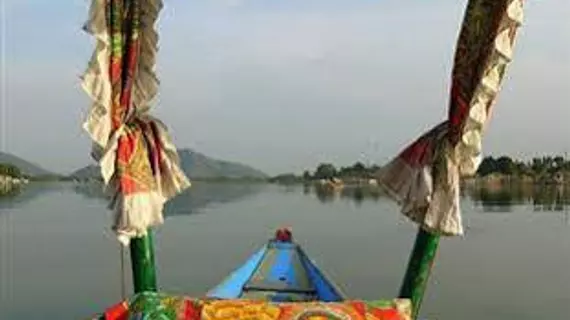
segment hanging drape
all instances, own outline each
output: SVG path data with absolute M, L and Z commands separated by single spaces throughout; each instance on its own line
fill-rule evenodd
M 190 185 L 188 180 L 180 168 L 177 152 L 164 124 L 149 114 L 158 89 L 159 82 L 154 71 L 158 38 L 154 26 L 162 6 L 162 0 L 92 0 L 89 17 L 84 29 L 96 39 L 96 46 L 88 67 L 82 78 L 82 86 L 93 102 L 83 127 L 93 140 L 92 156 L 100 165 L 102 177 L 112 197 L 111 206 L 115 213 L 113 228 L 121 242 L 126 245 L 131 238 L 145 235 L 149 227 L 160 225 L 163 221 L 162 210 L 165 202 Z
M 512 58 L 514 40 L 523 17 L 523 0 L 470 0 L 467 6 L 457 45 L 452 74 L 448 119 L 422 136 L 405 149 L 393 160 L 378 172 L 378 181 L 401 206 L 403 214 L 431 233 L 446 235 L 462 235 L 463 231 L 459 200 L 460 177 L 475 174 L 481 160 L 482 136 L 501 85 L 506 69 Z

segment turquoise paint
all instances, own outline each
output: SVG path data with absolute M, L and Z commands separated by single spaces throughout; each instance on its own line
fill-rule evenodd
M 267 246 L 264 246 L 247 260 L 242 266 L 237 269 L 227 278 L 223 282 L 207 293 L 206 297 L 225 299 L 235 299 L 241 296 L 244 286 L 251 277 L 263 259 L 267 250 Z

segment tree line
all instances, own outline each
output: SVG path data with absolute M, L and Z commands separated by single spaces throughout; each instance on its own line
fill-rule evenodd
M 550 175 L 560 171 L 566 172 L 570 172 L 570 161 L 561 156 L 546 156 L 533 158 L 529 161 L 516 160 L 508 156 L 498 156 L 500 157 L 487 156 L 482 161 L 475 176 L 483 177 L 492 174 L 498 174 L 519 176 L 526 175 L 533 177 L 540 177 Z M 331 163 L 327 162 L 325 163 L 319 163 L 314 170 L 306 170 L 300 175 L 292 173 L 282 174 L 269 179 L 270 182 L 292 183 L 334 178 L 343 179 L 372 179 L 381 167 L 375 164 L 367 166 L 361 162 L 357 162 L 352 165 L 337 167 Z
M 0 163 L 0 176 L 7 176 L 15 178 L 18 178 L 22 176 L 22 174 L 21 170 L 17 167 L 11 164 L 4 163 Z
M 300 176 L 293 173 L 281 174 L 270 179 L 270 182 L 290 183 L 301 182 L 305 182 L 315 180 L 339 178 L 340 179 L 368 179 L 373 178 L 375 173 L 380 169 L 380 166 L 374 165 L 367 166 L 361 162 L 357 162 L 349 166 L 342 166 L 337 168 L 333 163 L 320 163 L 313 171 L 309 170 L 305 170 Z
M 491 174 L 515 175 L 519 176 L 526 175 L 536 177 L 550 175 L 560 171 L 565 172 L 570 172 L 570 161 L 561 156 L 552 156 L 536 157 L 527 162 L 513 159 L 507 156 L 496 157 L 488 156 L 483 159 L 478 169 L 477 174 L 479 176 L 485 176 Z
M 342 179 L 347 178 L 368 179 L 373 177 L 381 167 L 377 165 L 373 165 L 367 166 L 361 162 L 357 162 L 350 166 L 344 166 L 337 168 L 333 164 L 329 163 L 323 163 L 319 164 L 313 172 L 307 171 L 309 170 L 304 171 L 303 176 L 304 180 L 312 180 L 327 179 L 338 178 Z

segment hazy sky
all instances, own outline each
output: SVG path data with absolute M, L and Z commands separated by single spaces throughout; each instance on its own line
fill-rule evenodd
M 299 171 L 323 160 L 345 165 L 357 161 L 385 162 L 411 140 L 446 117 L 450 72 L 455 44 L 466 1 L 450 0 L 419 1 L 415 0 L 167 0 L 159 24 L 161 37 L 158 69 L 162 85 L 155 112 L 170 128 L 178 147 L 192 147 L 211 156 L 248 163 L 268 172 Z M 68 172 L 89 162 L 90 140 L 80 127 L 90 103 L 79 86 L 79 80 L 93 49 L 93 40 L 80 29 L 87 16 L 88 0 L 0 0 L 2 4 L 2 66 L 3 84 L 0 129 L 1 149 L 34 161 L 58 172 Z M 507 154 L 518 157 L 570 151 L 570 0 L 532 0 L 527 2 L 525 24 L 520 31 L 515 54 L 484 144 L 485 154 Z

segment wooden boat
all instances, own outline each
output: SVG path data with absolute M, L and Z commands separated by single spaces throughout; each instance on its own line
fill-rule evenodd
M 154 72 L 158 38 L 154 26 L 162 5 L 162 0 L 92 0 L 92 5 L 85 29 L 97 39 L 95 51 L 81 83 L 94 103 L 84 126 L 94 142 L 93 155 L 100 164 L 102 176 L 109 190 L 115 192 L 112 203 L 116 211 L 113 227 L 119 241 L 130 249 L 134 296 L 111 307 L 93 319 L 112 320 L 142 319 L 149 320 L 200 320 L 265 319 L 269 320 L 304 319 L 342 319 L 407 320 L 417 318 L 441 235 L 459 235 L 463 233 L 459 208 L 458 186 L 459 176 L 476 170 L 481 147 L 481 136 L 502 81 L 507 64 L 511 61 L 516 32 L 522 21 L 523 0 L 468 0 L 467 7 L 457 46 L 452 77 L 448 118 L 413 143 L 383 169 L 377 180 L 402 207 L 403 213 L 420 226 L 397 300 L 361 301 L 347 299 L 292 240 L 291 232 L 283 229 L 223 282 L 214 288 L 203 298 L 172 296 L 158 291 L 154 261 L 152 228 L 163 223 L 162 209 L 164 202 L 191 185 L 179 167 L 176 151 L 164 124 L 151 116 L 148 111 L 158 90 L 158 80 Z M 332 182 L 334 189 L 342 185 Z
M 368 301 L 348 300 L 307 255 L 301 247 L 293 241 L 290 229 L 278 229 L 274 238 L 252 255 L 223 281 L 207 293 L 206 298 L 198 299 L 149 291 L 141 292 L 128 301 L 124 301 L 107 309 L 103 314 L 95 316 L 92 320 L 116 320 L 137 319 L 178 320 L 257 319 L 277 320 L 294 319 L 340 319 L 411 320 L 411 300 L 403 299 Z
M 258 299 L 277 302 L 316 301 L 333 302 L 344 301 L 344 297 L 334 283 L 330 281 L 309 257 L 299 245 L 293 242 L 291 232 L 286 229 L 278 229 L 275 238 L 271 240 L 257 252 L 250 257 L 241 267 L 237 269 L 225 280 L 206 295 L 209 297 L 223 299 Z
M 344 188 L 344 184 L 340 179 L 336 178 L 330 178 L 332 179 L 320 180 L 318 185 L 326 190 L 334 192 L 338 192 L 342 190 Z

